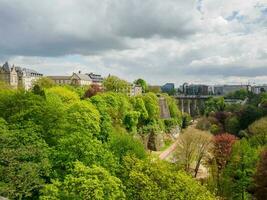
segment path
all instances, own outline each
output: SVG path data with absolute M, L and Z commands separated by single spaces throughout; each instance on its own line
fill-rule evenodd
M 179 135 L 178 137 L 174 143 L 168 148 L 161 153 L 160 152 L 159 158 L 163 160 L 166 160 L 175 150 L 178 144 L 179 140 Z M 193 128 L 195 128 L 195 126 L 197 122 L 198 121 L 194 121 L 189 127 L 184 130 L 184 132 L 190 131 Z
M 179 136 L 174 143 L 168 148 L 159 154 L 159 158 L 162 160 L 167 160 L 168 159 L 171 163 L 172 162 L 175 160 L 171 159 L 169 159 L 167 158 L 171 158 L 171 155 L 174 153 L 179 142 Z M 208 169 L 204 166 L 201 164 L 198 172 L 197 179 L 202 179 L 207 177 L 208 175 Z M 187 132 L 195 131 L 196 129 L 196 125 L 197 121 L 195 121 L 186 129 L 185 129 L 183 134 Z M 199 131 L 198 129 L 197 131 Z
M 163 160 L 167 159 L 175 150 L 177 146 L 178 142 L 178 138 L 172 145 L 162 152 L 159 156 L 160 159 Z

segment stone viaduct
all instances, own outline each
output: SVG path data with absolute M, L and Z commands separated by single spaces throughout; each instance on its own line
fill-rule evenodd
M 177 96 L 173 96 L 177 99 L 178 105 L 182 113 L 187 113 L 194 117 L 195 116 L 199 115 L 201 110 L 204 109 L 205 103 L 205 101 L 211 97 L 212 96 L 206 95 L 175 95 Z

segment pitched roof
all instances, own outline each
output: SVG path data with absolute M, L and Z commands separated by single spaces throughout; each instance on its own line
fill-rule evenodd
M 89 76 L 89 75 L 79 73 L 75 73 L 73 74 L 77 75 L 80 80 L 91 81 L 92 81 L 90 77 Z
M 10 68 L 8 62 L 7 62 L 3 65 L 2 69 L 7 72 L 11 71 L 10 70 Z
M 88 74 L 85 75 L 87 75 L 91 78 L 93 82 L 102 82 L 103 81 L 103 77 L 102 79 L 101 75 L 96 74 L 92 73 Z

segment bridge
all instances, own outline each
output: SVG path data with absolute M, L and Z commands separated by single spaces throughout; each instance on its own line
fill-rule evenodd
M 178 100 L 178 105 L 180 109 L 182 112 L 183 113 L 185 112 L 193 116 L 199 115 L 201 110 L 204 109 L 205 103 L 205 101 L 211 97 L 213 97 L 210 95 L 177 95 L 173 97 Z

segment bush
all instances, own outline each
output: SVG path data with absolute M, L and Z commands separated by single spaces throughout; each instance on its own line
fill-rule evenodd
M 184 113 L 182 117 L 182 128 L 187 128 L 190 124 L 192 120 L 192 119 L 190 115 L 186 113 Z
M 225 121 L 225 130 L 228 132 L 237 136 L 240 129 L 239 119 L 235 116 L 231 116 L 233 117 L 228 117 Z
M 204 117 L 200 119 L 199 119 L 197 123 L 196 128 L 202 130 L 210 130 L 211 126 L 211 122 L 207 119 L 209 118 Z
M 219 134 L 221 131 L 221 129 L 218 125 L 214 124 L 212 126 L 211 124 L 210 132 L 215 135 Z
M 126 188 L 125 192 L 127 199 L 132 200 L 140 199 L 145 200 L 157 200 L 161 199 L 165 200 L 170 199 L 170 200 L 174 199 L 199 200 L 211 200 L 216 198 L 204 187 L 197 183 L 197 182 L 184 172 L 180 171 L 177 172 L 177 169 L 172 167 L 170 164 L 159 161 L 154 159 L 152 160 L 149 159 L 144 161 L 129 157 L 124 158 L 124 171 L 122 179 Z
M 146 157 L 146 153 L 143 145 L 140 141 L 132 137 L 132 136 L 122 132 L 123 133 L 115 133 L 113 134 L 109 143 L 110 148 L 113 153 L 118 157 L 121 163 L 125 155 L 135 156 L 136 158 L 143 159 Z
M 248 127 L 249 136 L 253 137 L 258 143 L 259 145 L 263 145 L 267 144 L 267 116 L 256 121 Z
M 169 133 L 170 133 L 171 129 L 175 128 L 176 126 L 180 126 L 180 122 L 176 119 L 164 119 L 165 129 L 166 132 Z

